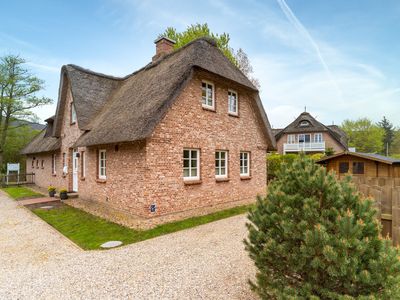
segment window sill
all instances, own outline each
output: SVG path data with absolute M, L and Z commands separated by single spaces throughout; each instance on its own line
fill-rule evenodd
M 200 180 L 184 180 L 184 184 L 187 185 L 195 185 L 200 184 L 203 182 Z
M 239 118 L 239 114 L 237 112 L 237 114 L 229 112 L 228 111 L 228 115 L 232 117 Z
M 106 183 L 107 180 L 105 179 L 101 179 L 97 178 L 96 181 L 98 183 Z
M 240 179 L 243 180 L 249 180 L 253 178 L 250 176 L 240 176 Z
M 214 112 L 215 114 L 216 110 L 215 107 L 213 108 L 214 107 L 202 106 L 203 110 L 210 111 L 210 112 Z
M 231 180 L 228 178 L 216 178 L 215 181 L 218 182 L 228 182 Z

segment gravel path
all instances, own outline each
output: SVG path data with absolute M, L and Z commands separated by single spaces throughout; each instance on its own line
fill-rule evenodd
M 242 241 L 246 234 L 244 215 L 234 217 L 138 243 L 107 251 L 82 251 L 45 223 L 0 192 L 0 299 L 116 299 L 120 298 L 139 299 L 255 299 L 246 281 L 254 275 L 254 268 L 244 249 Z

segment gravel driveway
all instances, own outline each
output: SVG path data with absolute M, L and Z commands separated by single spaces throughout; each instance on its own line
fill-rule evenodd
M 119 248 L 106 251 L 82 251 L 60 234 L 24 208 L 18 207 L 16 203 L 0 192 L 0 299 L 114 299 L 118 298 L 141 299 L 255 299 L 247 284 L 247 278 L 254 276 L 254 268 L 244 249 L 242 241 L 246 235 L 245 216 L 238 216 Z

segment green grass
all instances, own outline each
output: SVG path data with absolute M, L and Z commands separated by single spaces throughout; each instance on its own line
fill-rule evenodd
M 43 196 L 43 194 L 36 192 L 28 188 L 21 186 L 17 186 L 13 187 L 6 187 L 1 189 L 6 192 L 9 196 L 16 200 L 23 198 L 27 198 L 31 197 L 33 198 Z
M 108 221 L 67 205 L 49 210 L 39 209 L 34 209 L 33 212 L 45 221 L 85 250 L 101 249 L 100 245 L 105 242 L 113 240 L 122 241 L 124 245 L 141 241 L 196 226 L 247 212 L 251 206 L 241 206 L 217 212 L 204 216 L 194 217 L 179 221 L 160 225 L 152 229 L 140 231 L 131 229 Z

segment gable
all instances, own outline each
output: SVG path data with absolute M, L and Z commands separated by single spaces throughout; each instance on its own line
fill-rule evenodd
M 74 65 L 67 65 L 62 67 L 60 79 L 59 97 L 57 105 L 56 115 L 54 123 L 54 136 L 60 136 L 61 128 L 63 122 L 62 117 L 64 114 L 68 89 L 70 89 L 77 117 L 77 122 L 80 130 L 86 130 L 89 123 L 100 111 L 113 92 L 119 85 L 121 79 L 93 72 Z
M 149 137 L 166 112 L 192 76 L 195 69 L 202 69 L 236 83 L 256 93 L 255 101 L 266 127 L 266 133 L 271 145 L 276 144 L 270 130 L 270 126 L 256 89 L 253 85 L 222 53 L 211 40 L 203 38 L 196 40 L 182 48 L 168 55 L 164 58 L 143 68 L 125 79 L 119 88 L 112 96 L 95 119 L 88 125 L 88 131 L 77 141 L 76 146 L 86 146 L 110 143 L 126 142 L 143 139 Z

